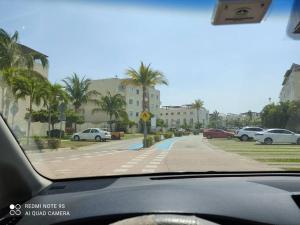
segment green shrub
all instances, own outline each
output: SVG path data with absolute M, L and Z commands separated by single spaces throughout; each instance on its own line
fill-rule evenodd
M 183 132 L 181 131 L 175 131 L 174 135 L 175 137 L 179 137 L 183 136 Z
M 154 141 L 157 142 L 161 141 L 161 136 L 162 135 L 158 134 L 154 136 Z
M 200 130 L 194 130 L 193 133 L 195 135 L 199 135 L 200 134 Z
M 188 136 L 192 133 L 188 131 L 184 131 L 183 134 L 184 136 Z
M 48 142 L 48 148 L 51 149 L 56 149 L 60 147 L 61 143 L 62 142 L 58 139 L 49 139 Z
M 165 139 L 172 138 L 173 134 L 172 132 L 166 132 L 168 133 L 164 133 L 163 135 Z
M 146 147 L 148 147 L 152 146 L 154 141 L 152 136 L 148 136 L 146 139 Z
M 34 136 L 33 138 L 35 146 L 39 149 L 43 149 L 44 147 L 44 142 L 42 138 L 38 136 Z

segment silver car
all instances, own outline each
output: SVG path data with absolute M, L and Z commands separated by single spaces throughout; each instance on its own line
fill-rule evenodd
M 261 143 L 268 144 L 278 143 L 285 144 L 300 144 L 300 134 L 297 134 L 291 131 L 284 129 L 269 129 L 263 132 L 257 132 L 255 135 L 254 139 L 257 141 Z

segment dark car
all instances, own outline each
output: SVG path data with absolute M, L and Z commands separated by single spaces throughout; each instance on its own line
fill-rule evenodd
M 203 136 L 209 139 L 214 138 L 230 138 L 234 137 L 234 133 L 226 131 L 219 129 L 206 129 L 205 131 L 204 129 Z

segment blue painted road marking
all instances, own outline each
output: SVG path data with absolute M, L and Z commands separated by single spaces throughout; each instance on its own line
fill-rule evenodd
M 155 145 L 156 149 L 161 150 L 167 150 L 167 151 L 171 150 L 172 147 L 174 143 L 180 139 L 179 137 L 175 137 L 173 138 L 167 139 L 160 142 Z
M 133 144 L 128 147 L 128 150 L 138 150 L 142 148 L 143 147 L 143 143 L 141 142 L 142 143 L 137 143 Z

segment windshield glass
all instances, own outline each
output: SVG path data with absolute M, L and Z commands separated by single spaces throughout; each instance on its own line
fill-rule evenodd
M 299 21 L 290 19 L 293 14 L 293 0 L 253 0 L 254 5 L 231 5 L 229 1 L 155 1 L 115 0 L 105 1 L 83 0 L 70 1 L 2 0 L 0 4 L 0 111 L 34 167 L 43 175 L 54 179 L 76 177 L 175 172 L 237 171 L 300 171 L 300 65 L 299 56 L 300 48 L 297 34 L 289 35 L 290 26 L 296 27 Z M 256 19 L 256 23 L 248 23 Z

